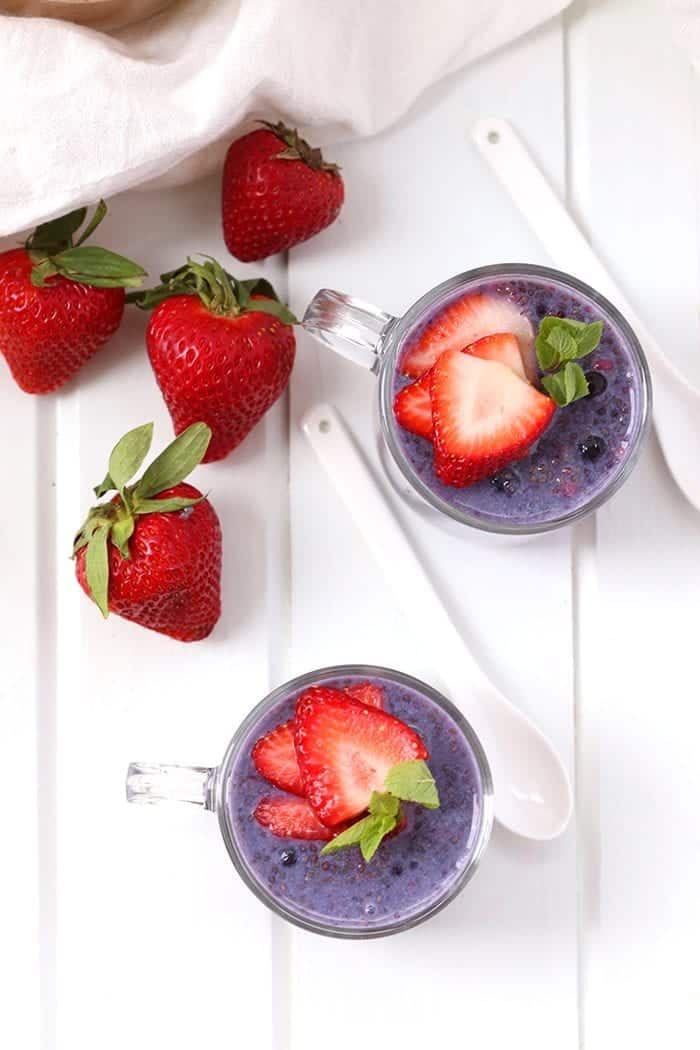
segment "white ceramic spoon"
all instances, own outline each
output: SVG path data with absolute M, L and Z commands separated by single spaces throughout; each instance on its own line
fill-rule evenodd
M 635 332 L 645 352 L 652 375 L 654 404 L 654 421 L 663 453 L 670 471 L 681 490 L 696 508 L 700 510 L 700 391 L 691 386 L 664 352 L 625 298 L 508 123 L 498 118 L 482 118 L 473 127 L 473 137 L 477 146 L 558 268 L 582 279 L 609 299 L 623 314 Z
M 512 832 L 531 839 L 546 840 L 556 837 L 565 829 L 571 815 L 572 797 L 568 776 L 559 757 L 542 732 L 501 694 L 487 678 L 452 623 L 423 566 L 410 545 L 384 495 L 335 410 L 325 403 L 313 407 L 300 422 L 304 433 L 372 553 L 407 617 L 415 616 L 416 635 L 431 656 L 454 701 L 461 709 L 483 743 L 493 774 L 496 818 Z

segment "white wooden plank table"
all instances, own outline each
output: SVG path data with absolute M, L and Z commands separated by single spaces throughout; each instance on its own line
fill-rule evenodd
M 3 593 L 0 761 L 5 851 L 0 877 L 0 1045 L 30 1050 L 121 1050 L 129 1041 L 184 1050 L 195 1044 L 290 1050 L 414 1044 L 602 1050 L 613 1045 L 656 1046 L 662 1038 L 690 1048 L 700 1039 L 694 947 L 700 930 L 696 670 L 700 521 L 671 483 L 653 438 L 623 492 L 578 529 L 520 541 L 468 532 L 456 540 L 402 505 L 396 508 L 457 621 L 495 681 L 550 733 L 577 778 L 577 816 L 566 836 L 548 845 L 527 844 L 497 828 L 481 869 L 460 899 L 430 922 L 397 938 L 345 944 L 296 931 L 266 912 L 230 869 L 213 817 L 186 807 L 126 807 L 123 776 L 129 759 L 215 764 L 240 718 L 269 688 L 293 674 L 335 662 L 367 661 L 394 665 L 440 684 L 440 673 L 411 633 L 298 431 L 299 416 L 318 398 L 334 401 L 375 465 L 374 378 L 301 337 L 291 392 L 228 462 L 200 468 L 196 478 L 211 494 L 224 528 L 224 617 L 210 640 L 185 647 L 112 617 L 105 625 L 73 581 L 69 547 L 115 439 L 132 426 L 153 418 L 160 445 L 171 436 L 167 416 L 144 355 L 144 317 L 135 312 L 75 384 L 55 398 L 31 399 L 0 377 L 0 430 L 6 497 L 0 524 Z M 347 202 L 339 222 L 322 236 L 262 268 L 299 314 L 318 287 L 331 285 L 400 313 L 426 289 L 459 270 L 496 261 L 549 262 L 468 141 L 473 119 L 491 113 L 510 120 L 586 228 L 641 314 L 689 373 L 699 379 L 697 75 L 673 44 L 664 14 L 652 1 L 579 2 L 563 17 L 435 88 L 398 126 L 377 138 L 336 148 L 347 182 Z M 156 275 L 197 249 L 222 257 L 216 179 L 180 191 L 130 194 L 113 202 L 105 232 Z

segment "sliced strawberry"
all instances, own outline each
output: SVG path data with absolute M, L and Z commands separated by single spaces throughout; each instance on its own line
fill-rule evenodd
M 258 772 L 266 779 L 283 790 L 302 796 L 305 794 L 297 761 L 294 743 L 294 720 L 292 719 L 274 728 L 258 740 L 252 750 L 252 760 Z
M 304 789 L 294 746 L 294 720 L 292 719 L 271 730 L 258 740 L 252 749 L 251 756 L 258 773 L 271 783 L 283 790 L 304 797 Z M 367 681 L 357 683 L 347 688 L 345 692 L 356 700 L 373 707 L 384 708 L 384 694 L 381 687 Z
M 555 402 L 521 379 L 508 367 L 496 361 L 489 361 L 455 350 L 444 353 L 432 371 L 431 395 L 433 408 L 435 455 L 435 472 L 446 485 L 465 486 L 494 474 L 507 464 L 523 457 L 549 424 L 556 409 Z
M 430 392 L 430 376 L 429 372 L 415 382 L 405 387 L 397 393 L 394 402 L 394 411 L 397 420 L 402 427 L 410 432 L 432 441 L 433 425 Z
M 395 717 L 348 697 L 344 692 L 332 688 L 312 687 L 303 693 L 297 703 L 295 723 L 295 745 L 307 799 L 319 819 L 326 825 L 334 825 L 356 816 L 367 809 L 373 791 L 383 791 L 387 772 L 398 762 L 428 758 L 428 753 L 420 737 L 415 731 Z
M 537 371 L 533 329 L 528 319 L 509 300 L 481 293 L 473 293 L 449 303 L 426 327 L 417 341 L 408 349 L 401 363 L 402 374 L 417 378 L 424 375 L 445 351 L 464 348 L 485 336 L 508 332 L 516 336 L 526 373 L 532 382 L 537 378 Z
M 517 338 L 511 333 L 496 333 L 498 334 L 483 337 L 465 348 L 464 352 L 484 360 L 497 361 L 507 366 L 522 380 L 528 381 L 519 347 Z
M 394 409 L 396 417 L 401 426 L 413 433 L 432 441 L 433 432 L 432 402 L 430 393 L 432 382 L 432 370 L 430 370 L 413 383 L 399 391 L 394 402 Z M 486 360 L 497 361 L 507 366 L 524 381 L 529 381 L 525 369 L 517 338 L 510 333 L 497 333 L 477 340 L 464 348 L 462 352 Z
M 306 800 L 283 795 L 273 795 L 262 798 L 256 807 L 253 815 L 256 821 L 277 837 L 324 841 L 330 840 L 334 833 L 327 827 L 320 823 Z
M 349 686 L 344 691 L 347 695 L 356 700 L 369 706 L 384 710 L 385 704 L 384 690 L 379 686 L 369 681 L 364 681 Z

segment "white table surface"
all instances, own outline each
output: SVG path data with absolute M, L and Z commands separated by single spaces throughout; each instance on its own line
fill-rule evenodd
M 0 878 L 0 1045 L 25 1050 L 120 1050 L 132 1044 L 182 1050 L 210 1045 L 276 1050 L 427 1045 L 560 1050 L 699 1045 L 697 954 L 700 914 L 697 640 L 700 587 L 700 520 L 673 486 L 653 435 L 633 476 L 611 504 L 574 530 L 518 541 L 472 533 L 449 537 L 402 506 L 397 509 L 459 624 L 497 683 L 543 725 L 569 762 L 576 784 L 577 816 L 563 839 L 546 845 L 524 843 L 497 828 L 480 872 L 459 900 L 422 928 L 377 942 L 341 943 L 296 931 L 270 915 L 247 891 L 230 866 L 213 817 L 193 807 L 128 807 L 122 788 L 131 758 L 214 765 L 242 715 L 272 687 L 293 674 L 335 662 L 362 660 L 397 666 L 440 683 L 440 672 L 413 637 L 296 428 L 301 413 L 320 397 L 335 402 L 371 456 L 373 378 L 301 337 L 291 393 L 227 462 L 200 468 L 195 480 L 210 491 L 224 528 L 224 614 L 211 640 L 184 647 L 113 617 L 105 624 L 74 582 L 69 546 L 115 439 L 132 426 L 153 418 L 161 445 L 172 433 L 142 348 L 145 317 L 133 312 L 112 342 L 59 397 L 31 398 L 0 377 L 0 427 L 5 497 L 0 522 L 2 664 L 0 758 L 4 847 Z M 339 221 L 322 236 L 261 268 L 299 312 L 320 285 L 334 286 L 400 313 L 427 288 L 455 272 L 488 262 L 548 260 L 469 142 L 472 120 L 485 114 L 509 118 L 575 212 L 643 318 L 690 375 L 700 380 L 697 73 L 673 45 L 662 5 L 632 0 L 591 0 L 433 90 L 397 127 L 373 140 L 338 147 L 348 200 Z M 132 194 L 114 201 L 106 227 L 117 246 L 158 274 L 197 249 L 223 257 L 216 179 L 176 191 Z

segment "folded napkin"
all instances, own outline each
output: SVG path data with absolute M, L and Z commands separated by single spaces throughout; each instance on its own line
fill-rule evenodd
M 149 20 L 109 34 L 52 19 L 0 16 L 0 96 L 3 100 L 0 177 L 0 234 L 12 233 L 100 196 L 105 197 L 168 173 L 170 181 L 188 180 L 220 162 L 228 141 L 256 117 L 278 117 L 305 130 L 318 142 L 374 133 L 399 118 L 428 86 L 467 63 L 516 37 L 566 7 L 569 0 L 408 0 L 182 0 Z

